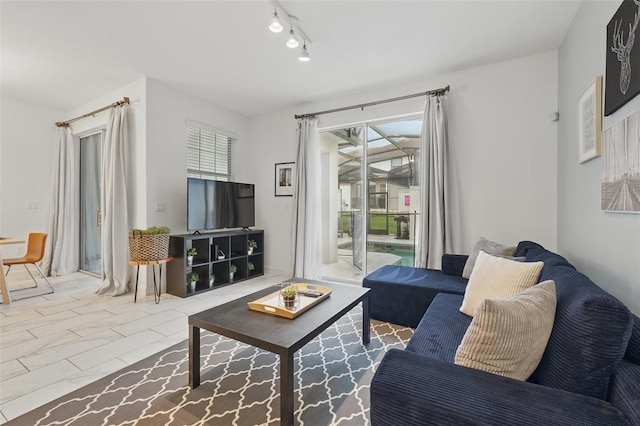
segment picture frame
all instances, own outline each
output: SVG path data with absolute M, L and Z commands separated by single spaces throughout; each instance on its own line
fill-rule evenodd
M 289 162 L 287 163 L 276 163 L 275 166 L 274 185 L 276 197 L 281 196 L 293 196 L 296 176 L 295 162 Z
M 578 162 L 583 163 L 601 155 L 601 137 L 602 115 L 602 76 L 596 76 L 594 80 L 587 86 L 578 99 Z
M 606 45 L 605 60 L 606 70 L 604 115 L 608 117 L 640 93 L 640 55 L 637 44 L 634 48 L 634 40 L 640 14 L 640 4 L 627 0 L 623 0 L 606 27 Z
M 640 214 L 640 108 L 634 112 L 616 122 L 602 133 L 602 168 L 601 191 L 601 210 L 610 213 L 621 213 Z

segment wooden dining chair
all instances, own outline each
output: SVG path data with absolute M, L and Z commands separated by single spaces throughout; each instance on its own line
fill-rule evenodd
M 25 298 L 39 296 L 54 293 L 54 289 L 40 268 L 37 263 L 41 261 L 44 256 L 45 249 L 45 245 L 47 237 L 47 233 L 30 233 L 28 237 L 27 252 L 24 256 L 17 258 L 11 258 L 3 259 L 4 266 L 9 266 L 5 275 L 8 275 L 12 265 L 23 265 L 31 277 L 35 284 L 35 286 L 11 291 L 19 291 L 37 287 L 38 283 L 36 279 L 29 269 L 27 265 L 31 264 L 34 265 L 51 290 L 50 292 L 24 297 Z

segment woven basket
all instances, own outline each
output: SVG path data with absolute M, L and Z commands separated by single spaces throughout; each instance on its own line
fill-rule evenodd
M 134 231 L 129 234 L 129 241 L 130 261 L 149 261 L 166 259 L 168 256 L 170 234 L 162 234 L 148 235 Z

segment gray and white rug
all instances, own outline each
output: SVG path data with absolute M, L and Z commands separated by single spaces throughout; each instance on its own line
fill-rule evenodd
M 6 423 L 6 425 L 72 425 L 76 426 L 121 425 L 229 425 L 237 426 L 254 425 L 279 425 L 279 361 L 277 355 L 204 331 L 201 340 L 201 386 L 191 390 L 188 385 L 188 341 L 183 342 Z M 411 329 L 372 320 L 371 341 L 367 348 L 361 344 L 361 308 L 357 307 L 295 354 L 295 422 L 300 425 L 369 425 L 369 387 L 372 376 L 385 353 L 391 348 L 404 348 L 413 333 Z

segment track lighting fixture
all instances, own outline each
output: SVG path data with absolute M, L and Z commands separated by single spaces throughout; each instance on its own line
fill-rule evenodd
M 307 49 L 306 45 L 306 41 L 305 41 L 302 49 L 299 56 L 299 61 L 306 62 L 310 61 L 310 56 Z
M 298 47 L 299 43 L 295 34 L 295 33 L 292 26 L 289 32 L 289 38 L 286 44 L 288 48 L 294 48 Z
M 272 32 L 277 33 L 281 32 L 283 29 L 278 13 L 276 8 L 274 8 L 273 19 L 272 17 L 272 22 L 269 26 L 269 28 Z
M 284 24 L 290 27 L 286 44 L 287 47 L 291 48 L 295 48 L 299 46 L 301 40 L 303 40 L 303 46 L 298 58 L 301 62 L 307 62 L 311 59 L 307 48 L 307 44 L 311 45 L 311 41 L 303 31 L 298 22 L 298 18 L 289 14 L 278 2 L 277 0 L 269 0 L 274 9 L 272 22 L 269 26 L 269 29 L 273 32 L 280 33 L 283 29 L 283 23 L 280 18 L 284 19 Z

